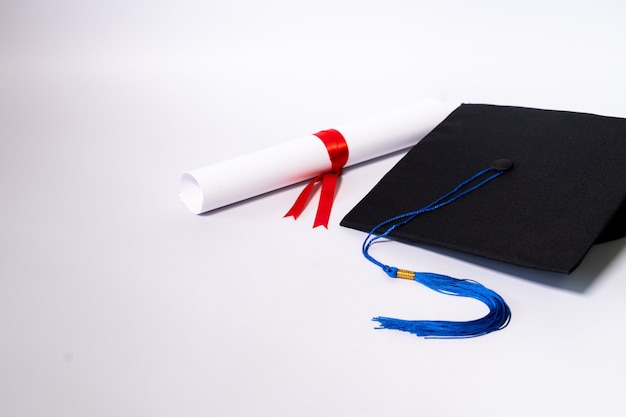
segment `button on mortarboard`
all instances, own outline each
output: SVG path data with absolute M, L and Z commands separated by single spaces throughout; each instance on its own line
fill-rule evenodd
M 510 170 L 513 166 L 513 162 L 508 159 L 503 158 L 493 161 L 491 165 L 493 169 L 500 171 L 505 171 Z
M 490 165 L 495 169 L 511 169 L 504 176 L 468 196 L 434 212 L 428 213 L 393 231 L 390 236 L 408 242 L 431 244 L 513 264 L 545 270 L 568 273 L 575 269 L 595 242 L 623 237 L 626 233 L 624 215 L 626 204 L 626 119 L 571 112 L 504 106 L 465 104 L 458 108 L 402 158 L 342 221 L 342 225 L 367 232 L 382 220 L 424 206 L 478 170 Z

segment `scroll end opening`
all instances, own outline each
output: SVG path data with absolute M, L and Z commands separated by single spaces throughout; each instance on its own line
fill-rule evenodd
M 192 213 L 199 214 L 203 212 L 203 197 L 201 188 L 196 179 L 190 173 L 184 173 L 181 178 L 181 187 L 179 196 L 183 202 Z

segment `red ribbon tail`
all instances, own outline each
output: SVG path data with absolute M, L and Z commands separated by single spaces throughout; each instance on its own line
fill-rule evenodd
M 334 199 L 337 181 L 341 171 L 324 174 L 322 177 L 322 185 L 320 198 L 313 228 L 320 226 L 327 228 Z
M 318 181 L 322 181 L 321 190 L 321 195 L 313 227 L 314 228 L 322 225 L 327 228 L 334 198 L 337 181 L 343 167 L 347 162 L 349 154 L 347 144 L 342 134 L 338 131 L 334 129 L 322 131 L 315 134 L 323 143 L 328 153 L 331 164 L 330 170 L 325 173 L 318 176 L 309 183 L 301 193 L 292 207 L 284 217 L 293 216 L 296 220 L 304 209 L 313 191 L 313 187 Z
M 305 188 L 302 191 L 291 208 L 284 216 L 283 218 L 293 216 L 296 220 L 303 211 L 306 205 L 309 200 L 315 184 L 321 179 L 323 179 L 323 176 L 318 176 L 309 182 Z

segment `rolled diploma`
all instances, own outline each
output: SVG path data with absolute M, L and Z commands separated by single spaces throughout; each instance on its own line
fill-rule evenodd
M 319 138 L 312 134 L 288 142 L 187 172 L 182 175 L 180 197 L 192 213 L 198 214 L 212 210 L 312 178 L 331 169 L 331 163 L 325 146 Z M 449 115 L 453 107 L 434 99 L 420 102 L 383 113 L 376 116 L 334 128 L 344 136 L 348 146 L 349 156 L 346 167 L 412 146 L 417 143 Z

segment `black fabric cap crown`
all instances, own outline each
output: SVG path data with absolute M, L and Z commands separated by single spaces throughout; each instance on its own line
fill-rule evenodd
M 513 162 L 512 169 L 484 186 L 445 207 L 420 215 L 409 223 L 394 230 L 390 236 L 402 241 L 435 245 L 517 265 L 556 272 L 569 273 L 577 267 L 593 244 L 626 236 L 626 119 L 571 112 L 491 105 L 465 104 L 459 107 L 402 158 L 342 221 L 340 225 L 368 232 L 377 224 L 396 215 L 418 209 L 432 202 L 496 160 L 506 158 Z

